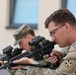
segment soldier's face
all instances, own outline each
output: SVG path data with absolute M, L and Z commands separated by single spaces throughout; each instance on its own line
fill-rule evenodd
M 31 47 L 29 46 L 28 42 L 32 40 L 33 37 L 31 35 L 27 35 L 27 36 L 22 38 L 21 42 L 19 44 L 20 48 L 22 48 L 26 50 L 26 51 L 30 50 Z
M 57 25 L 56 27 L 56 23 L 52 22 L 50 22 L 48 26 L 48 28 L 51 38 L 52 36 L 52 41 L 56 42 L 59 46 L 60 47 L 65 47 L 67 45 L 67 41 L 68 37 L 66 31 L 67 31 L 65 27 L 65 23 L 64 25 Z

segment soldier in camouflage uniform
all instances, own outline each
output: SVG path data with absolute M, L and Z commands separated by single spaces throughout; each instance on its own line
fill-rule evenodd
M 63 49 L 66 51 L 62 52 L 64 55 L 62 61 L 61 61 L 59 66 L 56 70 L 56 75 L 76 75 L 76 20 L 73 14 L 67 9 L 60 9 L 58 10 L 53 13 L 46 19 L 45 23 L 45 27 L 48 28 L 50 35 L 51 36 L 53 41 L 57 43 L 59 46 L 60 47 L 62 48 L 67 46 L 67 48 Z M 56 64 L 56 63 L 58 59 L 56 55 L 56 53 L 52 52 L 50 55 L 52 57 L 47 58 L 47 61 L 51 62 L 52 64 Z M 48 55 L 46 56 L 44 57 L 48 57 Z
M 32 39 L 33 39 L 34 36 L 35 38 L 35 34 L 33 30 L 27 25 L 22 25 L 22 26 L 17 29 L 17 30 L 13 35 L 15 39 L 14 45 L 15 47 L 18 43 L 19 45 L 19 47 L 27 51 L 31 48 L 28 44 L 28 42 Z M 10 75 L 26 75 L 26 70 L 22 69 L 24 70 L 20 69 L 16 69 L 18 70 L 10 70 L 8 71 L 12 74 Z

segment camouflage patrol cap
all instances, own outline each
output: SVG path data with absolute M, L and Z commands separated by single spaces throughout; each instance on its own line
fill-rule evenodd
M 22 38 L 24 33 L 28 31 L 30 29 L 31 29 L 29 26 L 24 24 L 25 25 L 23 25 L 17 29 L 17 30 L 13 35 L 15 39 L 14 46 L 18 44 L 20 43 L 18 42 L 20 42 Z

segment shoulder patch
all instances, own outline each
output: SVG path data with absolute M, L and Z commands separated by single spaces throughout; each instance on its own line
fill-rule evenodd
M 76 60 L 72 59 L 65 59 L 62 63 L 60 67 L 60 71 L 63 73 L 69 74 L 74 72 L 76 64 Z

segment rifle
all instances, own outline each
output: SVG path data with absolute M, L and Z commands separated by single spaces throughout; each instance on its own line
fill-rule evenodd
M 35 37 L 31 42 L 30 40 L 29 45 L 34 46 L 34 48 L 33 48 L 28 51 L 13 57 L 9 59 L 7 63 L 5 63 L 2 67 L 1 65 L 0 69 L 2 69 L 9 66 L 9 64 L 16 60 L 18 60 L 24 57 L 28 57 L 29 58 L 33 57 L 36 61 L 38 61 L 42 60 L 44 55 L 49 54 L 51 53 L 53 48 L 54 48 L 54 46 L 56 43 L 45 39 L 44 37 L 39 36 Z M 36 40 L 37 40 L 37 41 L 36 42 Z

